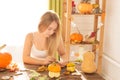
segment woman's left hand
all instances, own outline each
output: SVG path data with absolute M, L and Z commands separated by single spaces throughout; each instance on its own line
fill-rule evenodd
M 62 61 L 64 62 L 59 61 L 58 63 L 59 63 L 61 67 L 65 67 L 67 65 L 68 61 Z

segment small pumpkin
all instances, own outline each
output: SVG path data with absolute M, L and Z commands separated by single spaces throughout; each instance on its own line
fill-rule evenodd
M 10 53 L 6 52 L 0 52 L 0 68 L 5 68 L 11 63 L 12 59 L 12 57 Z
M 49 77 L 54 78 L 55 77 L 59 77 L 60 76 L 61 66 L 57 63 L 53 62 L 55 63 L 52 63 L 48 65 L 48 69 L 49 73 L 48 72 Z
M 86 2 L 82 2 L 78 5 L 78 9 L 81 14 L 87 14 L 91 13 L 93 8 L 92 4 Z
M 73 62 L 69 62 L 68 64 L 67 62 L 67 71 L 72 72 L 76 71 L 75 70 L 75 64 Z
M 94 61 L 95 57 L 94 53 L 91 51 L 87 51 L 89 52 L 84 53 L 83 57 L 83 61 L 81 65 L 81 70 L 86 73 L 94 73 L 96 70 L 96 65 Z
M 72 33 L 70 36 L 70 42 L 73 43 L 78 43 L 82 42 L 83 39 L 83 35 L 79 33 Z
M 48 65 L 48 70 L 54 72 L 60 72 L 61 70 L 61 66 L 57 63 L 54 62 Z
M 0 68 L 5 68 L 11 63 L 12 59 L 12 55 L 8 52 L 0 51 Z M 7 45 L 5 44 L 1 46 L 0 45 L 0 50 L 1 50 Z

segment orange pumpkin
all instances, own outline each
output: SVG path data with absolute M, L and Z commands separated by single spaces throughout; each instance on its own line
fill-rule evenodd
M 0 52 L 0 68 L 5 68 L 11 63 L 12 59 L 12 57 L 10 53 L 6 52 Z
M 83 35 L 79 33 L 72 33 L 70 36 L 70 42 L 73 43 L 78 43 L 82 42 L 83 39 Z
M 48 65 L 48 70 L 52 72 L 60 72 L 61 70 L 61 66 L 57 63 L 52 63 Z
M 81 3 L 78 5 L 78 9 L 81 14 L 87 14 L 91 13 L 93 8 L 92 4 L 88 3 Z

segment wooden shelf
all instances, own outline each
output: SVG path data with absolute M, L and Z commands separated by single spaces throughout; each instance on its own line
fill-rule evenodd
M 79 15 L 77 16 L 82 15 L 82 16 L 85 15 L 89 15 L 100 16 L 102 15 L 102 13 L 96 14 L 85 14 L 75 13 L 71 15 Z
M 99 45 L 99 41 L 96 41 L 92 43 L 87 42 L 83 41 L 80 43 L 69 43 L 73 46 L 80 45 Z
M 101 74 L 99 73 L 101 73 L 102 63 L 103 46 L 104 32 L 104 26 L 105 16 L 102 15 L 103 12 L 104 14 L 105 12 L 106 0 L 94 0 L 96 4 L 100 4 L 101 7 L 102 13 L 98 13 L 100 14 L 84 14 L 76 13 L 72 14 L 71 11 L 72 13 L 72 0 L 64 0 L 63 7 L 63 18 L 62 22 L 63 28 L 63 35 L 65 43 L 65 47 L 66 51 L 68 54 L 69 56 L 70 54 L 70 47 L 72 46 L 87 45 L 92 45 L 92 51 L 94 51 L 95 55 L 99 56 L 95 58 L 97 58 L 97 73 Z M 96 34 L 99 34 L 95 36 L 95 40 L 100 39 L 97 41 L 94 42 L 96 43 L 88 43 L 83 41 L 83 42 L 76 44 L 71 44 L 70 40 L 71 26 L 72 17 L 74 17 L 74 15 L 78 17 L 83 16 L 92 16 L 94 17 L 93 22 L 93 31 L 97 31 L 98 27 L 99 29 L 99 33 Z M 100 23 L 98 23 L 100 20 L 103 25 L 99 26 L 98 24 Z

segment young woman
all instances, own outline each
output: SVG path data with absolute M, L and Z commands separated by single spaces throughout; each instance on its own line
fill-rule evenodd
M 56 52 L 58 53 L 62 60 L 62 61 L 59 62 L 63 67 L 68 60 L 68 57 L 66 53 L 65 52 L 62 38 L 61 34 L 61 30 L 60 21 L 58 16 L 55 12 L 51 11 L 47 11 L 46 14 L 45 12 L 41 18 L 40 22 L 38 26 L 38 31 L 30 33 L 27 34 L 24 45 L 23 54 L 23 59 L 24 63 L 32 64 L 41 65 L 47 65 L 53 62 L 56 62 L 55 56 L 53 56 L 57 53 Z

